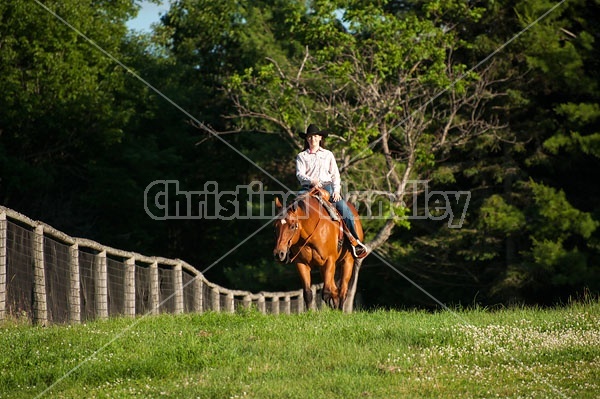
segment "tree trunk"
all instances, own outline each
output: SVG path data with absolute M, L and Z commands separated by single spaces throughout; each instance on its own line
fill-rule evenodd
M 349 288 L 346 300 L 344 303 L 343 309 L 344 313 L 352 313 L 354 308 L 354 302 L 355 296 L 358 280 L 360 270 L 362 263 L 363 259 L 355 259 L 354 264 L 354 268 L 351 280 L 349 286 Z

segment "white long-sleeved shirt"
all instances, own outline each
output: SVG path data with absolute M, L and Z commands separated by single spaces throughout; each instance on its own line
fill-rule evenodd
M 324 185 L 328 184 L 332 184 L 334 192 L 340 193 L 341 187 L 341 181 L 338 167 L 334 156 L 332 152 L 323 148 L 319 148 L 315 153 L 311 153 L 309 148 L 299 153 L 296 158 L 296 175 L 301 185 L 309 186 L 313 179 L 318 179 L 320 183 Z

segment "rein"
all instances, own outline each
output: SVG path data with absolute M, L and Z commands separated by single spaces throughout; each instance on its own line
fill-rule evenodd
M 306 239 L 304 244 L 302 245 L 298 251 L 288 262 L 288 263 L 292 263 L 301 252 L 308 243 L 308 242 L 317 229 L 319 222 L 320 224 L 321 218 L 319 218 L 315 227 L 313 230 Z M 288 251 L 291 252 L 291 244 L 289 248 L 288 246 Z

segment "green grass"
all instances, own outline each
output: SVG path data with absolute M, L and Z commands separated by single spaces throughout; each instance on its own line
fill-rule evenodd
M 561 397 L 596 398 L 600 393 L 600 303 L 596 301 L 553 309 L 522 308 L 491 311 L 481 309 L 439 313 L 384 311 L 344 314 L 332 311 L 286 316 L 272 316 L 251 312 L 173 316 L 165 315 L 134 319 L 123 318 L 70 326 L 34 327 L 15 320 L 0 324 L 0 398 L 217 398 L 376 398 Z

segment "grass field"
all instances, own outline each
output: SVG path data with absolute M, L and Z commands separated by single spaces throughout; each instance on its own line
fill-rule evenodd
M 449 311 L 435 313 L 387 311 L 363 312 L 347 315 L 332 311 L 286 316 L 271 316 L 248 310 L 236 314 L 166 315 L 132 319 L 123 318 L 71 326 L 33 327 L 15 319 L 0 324 L 0 398 L 303 398 L 529 398 L 595 398 L 600 396 L 600 301 L 591 301 L 553 309 L 520 308 L 490 311 L 485 309 Z

